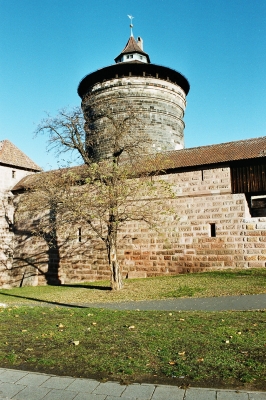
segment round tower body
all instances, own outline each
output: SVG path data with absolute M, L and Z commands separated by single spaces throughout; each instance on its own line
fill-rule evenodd
M 128 111 L 134 116 L 131 125 L 130 135 L 138 134 L 138 137 L 142 136 L 149 139 L 143 141 L 142 149 L 143 154 L 148 153 L 162 152 L 180 149 L 184 147 L 184 114 L 186 106 L 186 96 L 189 90 L 189 84 L 185 77 L 176 71 L 169 68 L 145 62 L 120 62 L 87 75 L 80 83 L 78 92 L 82 100 L 82 105 L 85 119 L 91 122 L 91 118 L 86 118 L 94 113 L 93 107 L 97 105 L 102 109 L 109 110 L 116 116 L 117 120 L 125 118 Z M 108 122 L 104 115 L 96 112 L 97 116 L 90 129 L 90 137 L 88 150 L 95 161 L 111 156 L 112 129 L 108 129 Z M 117 59 L 121 61 L 121 54 Z

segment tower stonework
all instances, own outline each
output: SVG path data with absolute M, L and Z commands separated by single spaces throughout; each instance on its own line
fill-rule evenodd
M 111 107 L 113 113 L 117 116 L 122 115 L 129 108 L 136 117 L 134 128 L 138 134 L 142 133 L 149 139 L 143 149 L 144 153 L 162 152 L 184 148 L 184 114 L 186 106 L 186 96 L 189 91 L 189 84 L 186 78 L 178 72 L 172 69 L 150 63 L 149 55 L 142 50 L 143 40 L 138 37 L 138 42 L 131 36 L 121 54 L 115 59 L 116 64 L 98 70 L 86 76 L 79 84 L 78 93 L 82 100 L 82 106 L 85 118 L 94 111 L 90 100 L 93 95 L 93 104 L 100 104 L 107 109 Z M 96 119 L 94 132 L 90 129 L 90 146 L 89 150 L 95 161 L 110 156 L 111 130 L 98 128 L 105 118 L 101 117 Z

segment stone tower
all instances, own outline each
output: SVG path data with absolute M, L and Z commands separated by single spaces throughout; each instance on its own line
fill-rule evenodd
M 85 118 L 94 111 L 87 99 L 93 95 L 95 103 L 100 102 L 112 108 L 113 113 L 120 115 L 126 107 L 134 111 L 135 115 L 140 116 L 136 131 L 145 133 L 149 140 L 143 148 L 143 153 L 170 151 L 184 148 L 184 123 L 183 118 L 186 105 L 186 96 L 189 91 L 189 83 L 185 77 L 173 69 L 151 63 L 149 55 L 143 51 L 143 40 L 139 37 L 135 40 L 132 33 L 124 49 L 115 59 L 116 64 L 98 70 L 84 77 L 78 86 L 78 93 L 82 100 L 82 106 Z M 110 156 L 110 149 L 111 133 L 103 129 L 95 129 L 87 149 L 96 161 Z M 95 122 L 98 127 L 104 123 L 99 115 Z

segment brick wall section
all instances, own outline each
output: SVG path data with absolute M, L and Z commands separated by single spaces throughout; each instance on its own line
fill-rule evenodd
M 229 168 L 214 168 L 166 175 L 165 179 L 172 183 L 177 197 L 172 202 L 175 213 L 168 223 L 168 227 L 163 226 L 160 232 L 149 231 L 146 226 L 132 221 L 120 231 L 120 237 L 128 237 L 120 242 L 119 254 L 124 277 L 168 275 L 218 269 L 233 268 L 266 267 L 266 218 L 251 218 L 244 194 L 231 194 L 230 172 Z M 63 283 L 108 279 L 110 275 L 107 263 L 106 252 L 104 244 L 90 233 L 82 236 L 82 242 L 78 243 L 78 237 L 74 235 L 70 241 L 64 242 L 58 233 L 58 248 L 51 252 L 44 240 L 30 237 L 24 227 L 20 227 L 16 235 L 16 242 L 13 269 L 15 274 L 21 278 L 23 268 L 30 268 L 28 284 L 45 284 L 50 276 L 57 278 Z M 215 224 L 216 237 L 211 237 L 211 224 Z M 14 285 L 19 281 L 14 279 Z

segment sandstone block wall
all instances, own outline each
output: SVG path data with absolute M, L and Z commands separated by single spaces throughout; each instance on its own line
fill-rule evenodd
M 244 194 L 231 194 L 230 168 L 214 168 L 166 175 L 164 178 L 171 182 L 175 191 L 176 198 L 171 200 L 174 213 L 158 232 L 151 231 L 142 223 L 132 222 L 123 227 L 120 232 L 120 240 L 119 255 L 124 277 L 168 275 L 218 269 L 235 268 L 266 267 L 266 217 L 251 218 L 247 202 Z M 63 239 L 59 232 L 56 245 L 53 249 L 49 249 L 43 238 L 32 238 L 26 228 L 21 227 L 17 230 L 15 238 L 16 242 L 14 255 L 13 270 L 16 275 L 13 284 L 17 285 L 21 280 L 25 271 L 24 284 L 44 284 L 53 279 L 57 279 L 63 283 L 109 279 L 110 273 L 108 267 L 104 243 L 95 237 L 92 232 L 86 231 L 86 227 L 82 227 L 82 237 L 78 236 L 78 232 L 74 233 L 68 240 Z
M 141 77 L 132 76 L 105 81 L 102 83 L 97 83 L 91 90 L 95 97 L 95 102 L 101 102 L 101 109 L 105 106 L 109 109 L 112 108 L 117 116 L 122 116 L 127 107 L 130 107 L 131 112 L 135 113 L 132 123 L 133 135 L 137 132 L 150 138 L 150 142 L 147 145 L 148 152 L 155 152 L 180 149 L 184 147 L 184 123 L 183 118 L 186 105 L 186 98 L 185 93 L 181 87 L 171 82 L 150 77 Z M 90 136 L 93 143 L 93 153 L 96 160 L 110 155 L 110 144 L 113 128 L 108 131 L 108 126 L 105 130 L 101 128 L 97 131 L 97 125 L 108 122 L 103 118 L 95 122 L 96 130 L 95 135 Z M 87 103 L 85 98 L 82 103 L 85 117 L 91 110 Z

